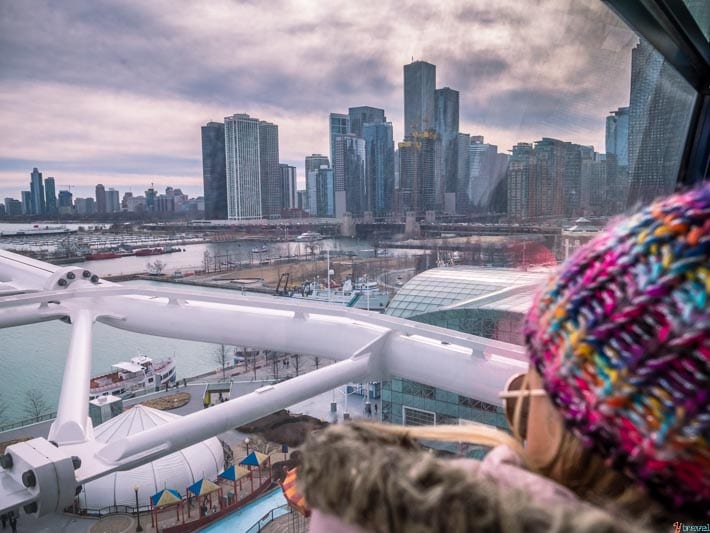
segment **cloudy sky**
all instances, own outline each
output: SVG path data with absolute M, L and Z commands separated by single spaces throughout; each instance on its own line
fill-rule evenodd
M 401 0 L 247 0 L 173 1 L 161 0 L 46 0 L 11 0 L 0 2 L 0 196 L 19 197 L 19 190 L 28 188 L 30 170 L 36 166 L 47 176 L 55 176 L 60 189 L 72 185 L 76 196 L 91 195 L 96 182 L 140 194 L 152 182 L 161 189 L 170 184 L 194 195 L 202 194 L 200 125 L 241 111 L 279 125 L 281 161 L 297 166 L 302 181 L 304 155 L 328 152 L 327 115 L 361 105 L 382 107 L 394 125 L 395 140 L 401 140 L 403 119 L 402 66 L 415 58 L 437 64 L 437 87 L 449 86 L 460 91 L 462 132 L 483 135 L 503 152 L 519 141 L 532 142 L 546 136 L 592 145 L 603 152 L 604 120 L 609 111 L 628 104 L 630 55 L 637 38 L 598 0 L 491 0 L 406 2 Z

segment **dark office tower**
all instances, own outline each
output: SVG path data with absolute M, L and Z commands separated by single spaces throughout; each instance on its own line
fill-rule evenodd
M 31 195 L 31 202 L 29 214 L 38 215 L 44 215 L 46 210 L 45 203 L 45 196 L 42 178 L 42 174 L 37 168 L 33 168 L 31 175 L 30 191 Z
M 107 212 L 106 203 L 106 193 L 105 188 L 103 184 L 97 184 L 95 188 L 96 210 L 96 214 L 104 214 Z
M 369 211 L 380 217 L 393 211 L 394 203 L 394 145 L 392 123 L 386 123 L 366 123 L 363 128 L 363 137 L 365 142 L 366 164 L 366 186 L 367 192 L 365 206 L 365 211 Z
M 625 209 L 628 192 L 628 156 L 629 134 L 629 107 L 624 107 L 612 112 L 606 119 L 606 134 L 605 139 L 606 157 L 603 163 L 606 167 L 605 173 L 606 179 L 606 201 L 608 205 L 607 214 L 619 213 Z
M 330 113 L 329 118 L 329 129 L 330 151 L 330 156 L 331 168 L 335 169 L 336 165 L 335 146 L 335 142 L 336 136 L 341 135 L 348 134 L 350 130 L 349 120 L 349 116 L 344 114 Z
M 508 182 L 506 175 L 509 159 L 509 154 L 499 153 L 496 156 L 494 173 L 496 182 L 492 190 L 488 205 L 489 212 L 496 213 L 508 213 Z
M 566 181 L 567 162 L 569 147 L 569 143 L 550 138 L 544 138 L 540 141 L 536 142 L 534 151 L 535 159 L 534 192 L 534 202 L 531 206 L 530 217 L 560 217 L 565 215 Z
M 260 162 L 262 216 L 265 218 L 276 218 L 280 217 L 282 204 L 281 173 L 279 166 L 279 153 L 278 126 L 269 122 L 259 121 Z
M 58 196 L 58 206 L 61 214 L 67 214 L 71 213 L 72 208 L 73 204 L 73 195 L 70 191 L 64 190 L 60 190 Z
M 483 142 L 483 136 L 473 136 L 468 150 L 469 156 L 469 168 L 470 170 L 467 197 L 469 207 L 479 211 L 488 209 L 490 198 L 494 189 L 498 182 L 500 177 L 498 174 L 497 146 L 489 144 Z
M 508 214 L 511 219 L 521 221 L 528 219 L 530 216 L 531 206 L 534 202 L 534 162 L 533 145 L 528 143 L 518 143 L 513 148 L 507 167 L 508 193 Z
M 415 132 L 407 137 L 398 145 L 400 162 L 400 186 L 398 192 L 398 209 L 401 214 L 411 210 L 418 214 L 423 214 L 427 211 L 434 209 L 435 198 L 434 183 L 436 133 L 432 130 L 421 132 Z
M 31 191 L 21 191 L 21 195 L 22 213 L 24 215 L 33 215 L 32 206 L 32 196 Z
M 297 201 L 296 197 L 297 193 L 296 171 L 296 167 L 285 164 L 279 164 L 281 180 L 282 201 L 281 205 L 282 209 L 292 209 L 297 208 Z
M 565 163 L 564 180 L 564 215 L 571 218 L 575 218 L 580 216 L 582 187 L 581 175 L 582 163 L 585 161 L 592 161 L 594 158 L 594 148 L 591 146 L 584 146 L 572 143 L 565 143 L 567 146 L 567 155 Z
M 581 183 L 580 206 L 580 214 L 587 216 L 601 216 L 611 214 L 609 200 L 610 198 L 608 176 L 607 172 L 608 168 L 605 154 L 594 153 L 592 159 L 583 159 L 581 163 Z
M 46 213 L 52 216 L 56 216 L 57 212 L 57 202 L 55 185 L 55 181 L 54 177 L 49 177 L 44 181 L 45 195 L 45 201 Z
M 459 130 L 459 92 L 447 87 L 435 91 L 436 115 L 436 121 L 435 128 L 438 134 L 438 140 L 439 146 L 436 170 L 436 187 L 441 197 L 439 201 L 446 212 L 455 212 L 455 196 L 457 187 L 458 147 L 457 138 Z
M 203 182 L 205 209 L 205 218 L 215 220 L 227 220 L 227 185 L 225 151 L 225 128 L 224 123 L 210 122 L 201 128 L 203 175 Z
M 5 210 L 6 216 L 12 217 L 13 216 L 20 216 L 22 213 L 22 203 L 16 199 L 10 198 L 5 198 Z
M 469 209 L 468 194 L 467 195 L 470 179 L 470 164 L 469 147 L 471 143 L 471 136 L 468 134 L 458 133 L 456 140 L 456 153 L 457 157 L 456 174 L 456 196 L 455 203 L 456 213 L 461 214 L 467 213 Z
M 422 61 L 417 61 L 404 66 L 404 115 L 405 137 L 416 131 L 423 131 L 435 128 L 436 114 L 435 90 L 436 84 L 436 69 L 435 65 Z
M 145 201 L 146 211 L 153 212 L 157 211 L 157 200 L 158 194 L 156 190 L 151 186 L 150 188 L 145 191 Z
M 356 135 L 358 137 L 363 138 L 363 129 L 364 125 L 369 123 L 374 124 L 380 124 L 386 122 L 385 113 L 383 109 L 366 106 L 349 108 L 348 118 L 349 117 L 349 133 Z
M 308 172 L 307 177 L 307 196 L 308 210 L 311 216 L 316 217 L 332 217 L 335 215 L 334 198 L 334 185 L 333 170 L 324 164 L 320 169 L 313 169 Z
M 320 154 L 314 154 L 305 157 L 305 169 L 306 177 L 311 170 L 319 170 L 322 166 L 331 167 L 328 157 Z
M 340 218 L 347 212 L 357 216 L 362 215 L 365 210 L 365 201 L 367 194 L 367 186 L 365 178 L 366 159 L 365 150 L 365 141 L 354 135 L 349 134 L 335 136 L 335 165 L 334 170 L 335 210 L 335 217 Z
M 683 79 L 646 40 L 642 39 L 632 52 L 628 155 L 629 161 L 629 192 L 626 203 L 630 207 L 647 203 L 657 197 L 673 191 L 681 159 L 694 99 L 696 94 Z

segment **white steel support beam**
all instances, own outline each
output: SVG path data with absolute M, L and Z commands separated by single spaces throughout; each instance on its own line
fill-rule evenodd
M 52 424 L 49 433 L 49 440 L 61 445 L 73 444 L 86 441 L 91 432 L 92 426 L 88 415 L 91 366 L 92 329 L 94 320 L 93 312 L 85 307 L 71 312 L 72 332 L 68 354 L 65 366 L 56 419 Z

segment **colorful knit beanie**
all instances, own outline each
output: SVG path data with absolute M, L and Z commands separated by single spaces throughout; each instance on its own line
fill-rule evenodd
M 703 515 L 710 509 L 710 316 L 707 303 L 710 292 L 710 184 L 700 188 L 660 200 L 631 217 L 616 223 L 577 251 L 538 295 L 525 321 L 525 340 L 531 360 L 542 377 L 544 388 L 574 434 L 614 466 L 642 485 L 668 508 Z

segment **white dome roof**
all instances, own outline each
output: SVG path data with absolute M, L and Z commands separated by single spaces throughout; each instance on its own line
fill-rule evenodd
M 144 465 L 127 471 L 115 472 L 85 484 L 80 497 L 81 505 L 92 509 L 98 509 L 112 505 L 124 505 L 135 506 L 134 486 L 139 485 L 139 499 L 141 507 L 148 505 L 148 497 L 165 488 L 177 489 L 184 497 L 186 487 L 203 478 L 215 480 L 224 467 L 223 449 L 219 440 L 214 437 Z M 94 436 L 97 441 L 108 443 L 153 427 L 159 426 L 182 417 L 177 415 L 139 405 L 137 405 L 118 416 L 105 422 L 94 428 Z

